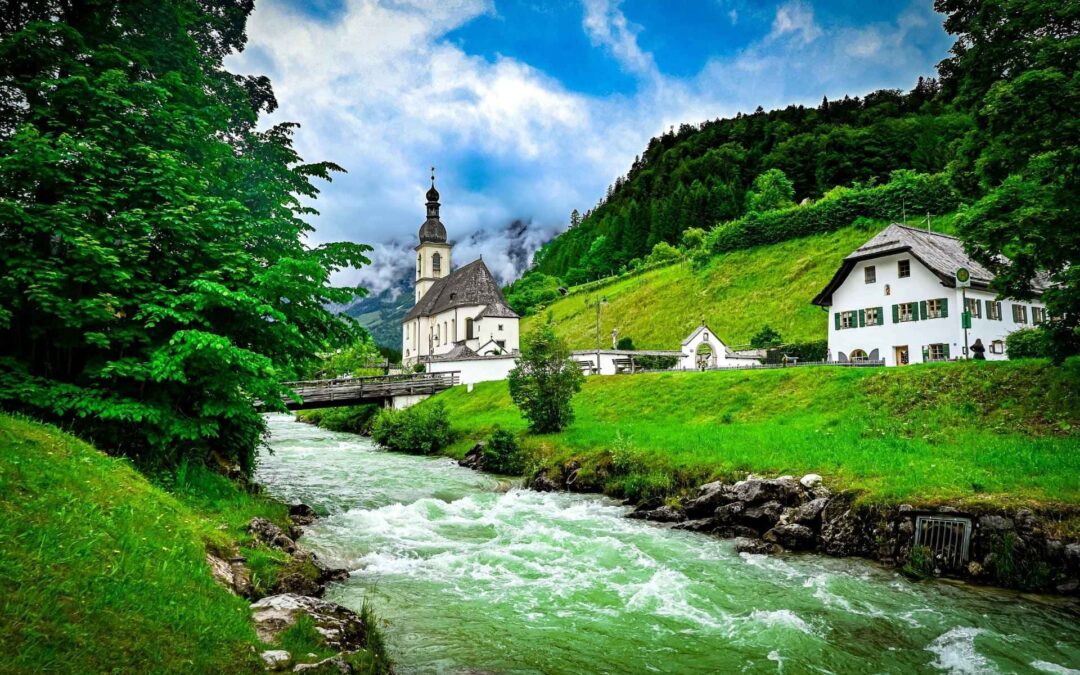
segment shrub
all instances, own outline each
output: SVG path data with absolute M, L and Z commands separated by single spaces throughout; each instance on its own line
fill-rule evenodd
M 412 372 L 417 373 L 422 373 L 426 371 L 426 367 L 424 363 L 418 361 L 412 368 Z
M 526 336 L 521 347 L 521 356 L 516 367 L 509 373 L 508 382 L 510 396 L 529 423 L 530 430 L 537 433 L 557 432 L 572 421 L 573 415 L 571 404 L 572 397 L 580 391 L 584 377 L 579 366 L 572 360 L 570 351 L 565 342 L 556 335 L 550 316 L 548 321 Z
M 617 344 L 617 349 L 622 350 L 634 350 L 635 348 L 632 338 L 628 336 L 625 336 L 618 339 Z
M 750 339 L 750 346 L 756 349 L 772 347 L 778 345 L 782 342 L 782 338 L 779 332 L 766 324 Z
M 327 430 L 369 435 L 375 417 L 380 412 L 380 406 L 373 404 L 312 410 L 298 412 L 296 417 L 299 421 L 311 424 Z
M 1040 358 L 1049 356 L 1051 344 L 1049 332 L 1040 327 L 1015 330 L 1006 337 L 1007 354 L 1009 359 Z
M 523 473 L 525 468 L 525 460 L 515 435 L 510 431 L 496 427 L 487 438 L 483 447 L 483 466 L 485 470 L 497 473 L 511 475 L 518 475 Z
M 656 244 L 646 258 L 646 263 L 652 265 L 675 261 L 681 259 L 682 255 L 678 249 L 668 243 L 661 241 Z
M 780 363 L 785 355 L 791 358 L 796 358 L 800 361 L 825 361 L 828 356 L 828 342 L 824 340 L 799 343 L 790 343 L 767 351 L 766 363 Z
M 419 404 L 403 410 L 382 410 L 376 415 L 371 427 L 371 436 L 378 443 L 389 450 L 421 454 L 435 454 L 451 444 L 452 435 L 446 409 L 441 401 L 428 404 Z

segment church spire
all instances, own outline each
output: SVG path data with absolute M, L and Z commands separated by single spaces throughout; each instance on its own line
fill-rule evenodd
M 435 186 L 435 167 L 431 166 L 431 186 L 426 195 L 427 218 L 420 228 L 419 237 L 421 243 L 427 242 L 446 243 L 446 230 L 440 220 L 440 196 Z

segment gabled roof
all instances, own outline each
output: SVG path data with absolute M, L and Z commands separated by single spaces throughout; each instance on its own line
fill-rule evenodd
M 966 253 L 962 241 L 955 237 L 894 223 L 890 225 L 846 257 L 826 287 L 812 301 L 812 305 L 831 306 L 833 293 L 841 285 L 858 262 L 901 253 L 908 253 L 939 278 L 944 286 L 955 287 L 955 273 L 958 268 L 965 267 L 970 271 L 972 288 L 987 288 L 994 277 L 993 273 Z M 1041 291 L 1047 286 L 1045 278 L 1039 278 L 1035 284 L 1035 289 Z
M 423 316 L 432 316 L 453 308 L 468 306 L 484 306 L 480 316 L 485 317 L 518 318 L 506 302 L 498 285 L 482 260 L 477 260 L 452 272 L 447 276 L 435 281 L 418 303 L 406 314 L 402 321 L 405 322 Z
M 476 351 L 470 349 L 467 345 L 463 343 L 458 343 L 448 352 L 436 356 L 431 360 L 451 360 L 461 358 L 474 357 L 478 355 Z
M 685 347 L 687 345 L 703 331 L 707 330 L 711 336 L 713 336 L 718 344 L 723 347 L 726 358 L 749 358 L 738 354 L 729 348 L 724 341 L 720 338 L 716 332 L 703 323 L 698 328 L 682 341 L 681 345 Z

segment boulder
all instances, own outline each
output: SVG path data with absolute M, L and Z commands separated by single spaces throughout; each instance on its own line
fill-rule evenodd
M 714 518 L 700 518 L 699 519 L 685 520 L 675 525 L 673 529 L 683 530 L 701 533 L 707 533 L 715 531 L 718 526 Z
M 758 538 L 740 537 L 735 540 L 735 548 L 737 552 L 749 554 L 772 554 L 779 553 L 783 551 L 781 547 L 774 543 L 764 541 Z
M 319 517 L 314 509 L 308 505 L 303 503 L 298 503 L 289 507 L 289 515 L 293 523 L 300 525 L 310 525 Z
M 483 450 L 486 445 L 482 441 L 475 444 L 465 455 L 459 462 L 460 466 L 480 471 L 483 470 L 484 461 Z
M 702 485 L 699 489 L 697 495 L 685 503 L 685 512 L 689 518 L 699 518 L 711 515 L 719 507 L 731 502 L 730 489 L 726 484 L 718 481 Z
M 746 507 L 742 502 L 734 502 L 718 507 L 714 512 L 714 519 L 718 525 L 729 525 L 735 523 L 741 516 Z
M 265 518 L 257 517 L 251 520 L 247 527 L 247 531 L 253 535 L 257 540 L 266 545 L 292 554 L 296 552 L 297 548 L 295 542 L 282 531 L 280 527 Z
M 999 533 L 1014 530 L 1014 524 L 1012 520 L 999 515 L 984 515 L 979 517 L 978 522 L 978 526 L 980 531 L 987 534 L 994 533 Z
M 717 537 L 728 539 L 738 538 L 759 539 L 759 533 L 755 529 L 740 525 L 732 525 L 719 528 L 714 533 Z
M 823 550 L 830 555 L 839 556 L 869 556 L 874 549 L 874 539 L 868 532 L 866 526 L 854 507 L 854 493 L 841 493 L 829 499 L 821 513 L 821 529 L 820 533 Z
M 756 506 L 752 506 L 744 509 L 738 517 L 739 523 L 755 529 L 760 532 L 767 530 L 777 523 L 783 511 L 783 507 L 778 501 L 772 501 Z
M 738 482 L 731 489 L 732 500 L 744 502 L 749 505 L 761 504 L 772 501 L 778 502 L 783 505 L 791 505 L 797 503 L 800 497 L 800 488 L 793 478 L 787 477 L 773 479 L 761 479 L 753 478 Z
M 799 484 L 804 488 L 808 490 L 813 489 L 821 485 L 823 481 L 822 477 L 820 475 L 811 473 L 804 476 L 799 480 Z
M 299 664 L 294 667 L 292 672 L 297 673 L 306 673 L 309 675 L 350 675 L 356 672 L 353 667 L 341 654 L 321 660 L 315 663 Z
M 535 475 L 530 482 L 528 487 L 533 490 L 543 492 L 553 492 L 563 490 L 562 485 L 549 477 L 542 472 Z
M 812 548 L 815 544 L 816 540 L 815 532 L 805 525 L 791 523 L 777 525 L 765 533 L 763 539 L 767 542 L 777 544 L 788 550 L 804 550 Z
M 268 650 L 261 653 L 260 655 L 266 666 L 267 670 L 272 671 L 280 671 L 286 669 L 289 665 L 292 659 L 290 652 L 283 650 Z
M 1030 534 L 1034 532 L 1037 526 L 1037 523 L 1033 512 L 1029 509 L 1024 508 L 1017 511 L 1015 519 L 1017 530 L 1023 534 Z
M 322 597 L 325 591 L 325 586 L 315 579 L 313 579 L 299 572 L 293 572 L 280 578 L 274 588 L 274 592 L 278 594 L 293 594 L 305 596 Z
M 257 635 L 261 641 L 271 644 L 275 643 L 279 634 L 292 626 L 304 615 L 311 618 L 326 647 L 333 649 L 351 651 L 362 648 L 366 645 L 366 627 L 361 617 L 351 610 L 335 603 L 312 597 L 294 594 L 279 594 L 266 597 L 251 605 L 252 617 Z
M 244 597 L 250 597 L 252 590 L 250 571 L 245 564 L 245 558 L 238 556 L 226 560 L 208 553 L 206 558 L 211 570 L 212 575 L 216 581 L 234 593 Z
M 799 506 L 794 507 L 794 511 L 789 514 L 788 522 L 795 523 L 812 527 L 816 527 L 820 522 L 821 513 L 828 502 L 827 498 L 820 497 L 811 500 Z
M 669 505 L 665 505 L 655 509 L 640 511 L 636 510 L 627 515 L 628 517 L 658 522 L 675 523 L 686 520 L 686 514 L 680 509 Z

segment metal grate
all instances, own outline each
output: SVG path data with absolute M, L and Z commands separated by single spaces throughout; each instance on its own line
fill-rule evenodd
M 917 516 L 915 526 L 915 546 L 924 546 L 933 553 L 936 564 L 941 568 L 955 570 L 961 568 L 968 560 L 972 526 L 970 518 L 954 516 Z

